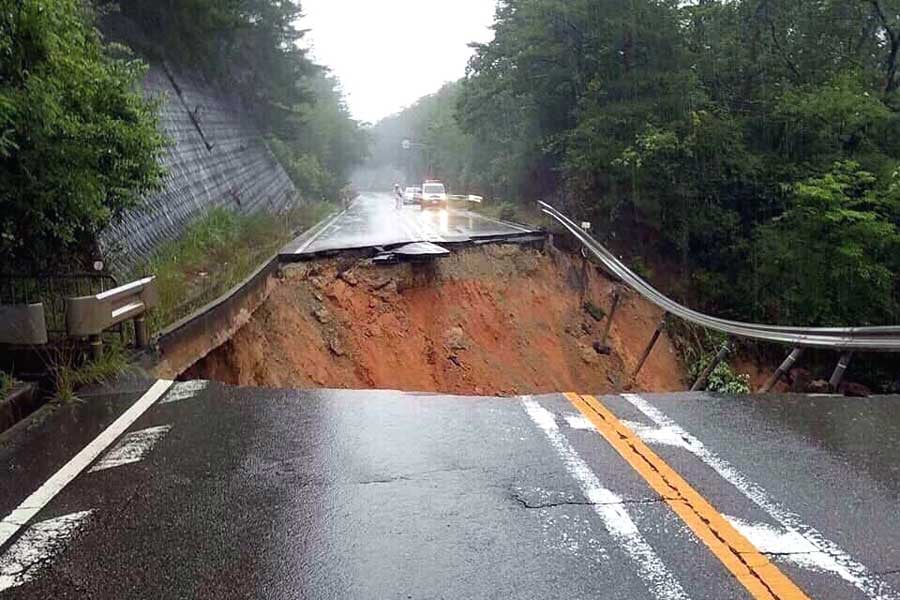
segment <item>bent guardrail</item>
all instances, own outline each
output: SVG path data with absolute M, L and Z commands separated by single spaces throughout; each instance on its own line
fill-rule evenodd
M 900 352 L 900 326 L 811 328 L 751 323 L 727 320 L 704 314 L 684 306 L 664 295 L 627 267 L 620 260 L 575 222 L 546 202 L 539 202 L 542 212 L 554 219 L 578 240 L 611 273 L 646 299 L 660 307 L 667 313 L 701 326 L 722 332 L 732 336 L 789 345 L 794 349 L 773 377 L 760 391 L 769 391 L 780 378 L 799 358 L 804 348 L 815 348 L 828 349 L 843 352 L 841 360 L 830 382 L 837 387 L 854 351 Z M 720 351 L 719 360 L 725 357 Z
M 135 329 L 135 346 L 144 348 L 148 342 L 148 336 L 145 319 L 146 312 L 157 304 L 158 300 L 155 277 L 149 277 L 94 295 L 66 299 L 66 323 L 68 336 L 80 338 L 89 338 L 93 354 L 98 357 L 102 352 L 102 341 L 100 337 L 103 331 L 129 320 L 133 320 Z

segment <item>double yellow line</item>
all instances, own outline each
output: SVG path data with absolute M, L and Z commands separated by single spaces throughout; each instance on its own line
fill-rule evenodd
M 755 546 L 740 533 L 701 495 L 643 442 L 595 397 L 566 394 L 567 399 L 594 425 L 599 432 L 615 449 L 647 482 L 749 592 L 753 598 L 760 600 L 797 600 L 808 599 L 807 595 L 762 554 Z

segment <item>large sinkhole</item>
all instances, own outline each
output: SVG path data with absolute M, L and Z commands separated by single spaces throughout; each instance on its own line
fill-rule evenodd
M 606 343 L 610 351 L 604 354 L 595 349 L 604 332 L 614 284 L 592 266 L 563 253 L 503 244 L 458 250 L 448 257 L 429 262 L 382 265 L 363 259 L 331 258 L 284 266 L 282 279 L 261 307 L 230 340 L 194 365 L 183 377 L 218 380 L 232 385 L 293 388 L 391 389 L 478 395 L 505 395 L 560 391 L 605 392 L 620 389 L 625 385 L 661 317 L 660 310 L 624 289 Z M 659 391 L 683 389 L 683 373 L 670 340 L 663 336 L 633 386 L 637 389 Z

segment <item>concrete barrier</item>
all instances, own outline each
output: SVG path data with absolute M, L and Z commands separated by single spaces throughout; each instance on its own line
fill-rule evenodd
M 13 345 L 45 345 L 48 341 L 48 335 L 44 307 L 42 303 L 35 304 L 11 305 L 0 305 L 0 344 Z

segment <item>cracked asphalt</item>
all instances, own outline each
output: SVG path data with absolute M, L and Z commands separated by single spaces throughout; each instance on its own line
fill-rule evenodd
M 671 508 L 678 498 L 660 496 L 596 429 L 586 426 L 574 404 L 561 394 L 523 398 L 467 398 L 386 391 L 309 391 L 249 389 L 179 383 L 128 427 L 128 433 L 171 424 L 169 432 L 136 461 L 93 473 L 85 469 L 0 550 L 0 598 L 496 598 L 728 599 L 753 597 Z M 624 425 L 656 433 L 641 436 L 653 452 L 723 515 L 811 599 L 900 598 L 900 513 L 895 509 L 900 485 L 900 399 L 784 396 L 729 398 L 698 394 L 606 396 L 599 399 Z M 150 383 L 133 382 L 129 390 L 95 392 L 81 405 L 68 407 L 0 439 L 0 514 L 7 515 L 130 406 Z M 48 531 L 70 535 L 52 539 L 48 550 L 24 546 L 27 536 L 40 538 L 40 523 L 91 512 Z M 3 567 L 13 547 L 25 551 L 27 581 Z

